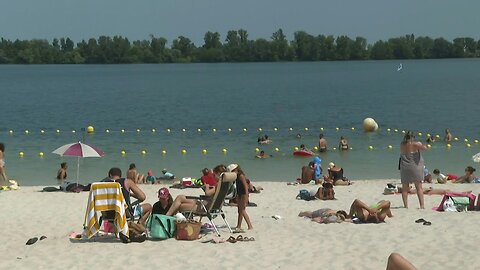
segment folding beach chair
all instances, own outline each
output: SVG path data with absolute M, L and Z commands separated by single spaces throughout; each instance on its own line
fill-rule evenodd
M 215 218 L 220 214 L 228 228 L 231 233 L 233 232 L 225 217 L 225 214 L 222 209 L 225 199 L 233 184 L 237 177 L 236 173 L 228 172 L 222 174 L 221 179 L 218 181 L 214 196 L 203 196 L 196 197 L 192 196 L 187 196 L 188 199 L 196 199 L 201 207 L 200 211 L 193 211 L 188 213 L 187 218 L 192 218 L 195 216 L 199 216 L 200 220 L 206 216 L 209 220 L 215 231 L 219 236 L 220 234 L 213 220 Z
M 103 215 L 108 212 L 114 212 L 112 222 L 116 228 L 117 233 L 121 232 L 128 237 L 127 213 L 126 215 L 127 204 L 123 195 L 120 184 L 115 182 L 99 182 L 97 183 L 92 183 L 90 190 L 84 222 L 84 229 L 86 234 L 90 239 L 93 235 L 97 234 L 100 229 Z

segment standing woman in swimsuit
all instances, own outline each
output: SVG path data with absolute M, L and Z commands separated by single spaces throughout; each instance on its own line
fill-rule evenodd
M 0 182 L 0 186 L 5 186 L 9 184 L 8 182 L 8 178 L 5 171 L 5 147 L 4 143 L 0 143 L 0 177 L 2 178 Z
M 420 151 L 428 148 L 420 142 L 414 140 L 415 138 L 411 132 L 407 132 L 400 146 L 401 153 L 399 163 L 402 187 L 402 198 L 405 208 L 408 208 L 408 195 L 410 188 L 409 184 L 414 182 L 421 209 L 424 209 L 424 195 L 423 190 L 422 183 L 424 176 L 423 171 L 424 165 L 424 161 L 421 155 Z
M 237 191 L 237 200 L 238 214 L 236 230 L 241 230 L 241 225 L 244 218 L 249 230 L 253 229 L 250 219 L 246 211 L 246 207 L 248 203 L 249 199 L 248 190 L 248 186 L 246 178 L 244 173 L 238 164 L 230 164 L 227 168 L 228 171 L 237 173 L 236 185 Z

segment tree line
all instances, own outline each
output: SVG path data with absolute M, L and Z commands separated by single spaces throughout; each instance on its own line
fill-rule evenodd
M 97 39 L 93 38 L 76 43 L 68 37 L 59 39 L 55 38 L 52 42 L 44 39 L 18 40 L 13 41 L 0 38 L 0 64 L 106 64 L 141 63 L 198 63 L 302 61 L 366 60 L 464 58 L 480 57 L 480 41 L 469 37 L 455 38 L 452 42 L 443 38 L 416 37 L 412 34 L 378 41 L 373 44 L 368 44 L 366 39 L 362 37 L 351 38 L 347 36 L 319 35 L 315 36 L 302 31 L 295 32 L 293 40 L 288 41 L 282 29 L 276 30 L 268 40 L 263 38 L 253 40 L 248 38 L 248 32 L 243 29 L 227 31 L 224 42 L 218 32 L 207 32 L 204 36 L 204 44 L 198 47 L 188 38 L 182 35 L 173 40 L 171 46 L 167 48 L 167 39 L 150 35 L 149 39 L 130 42 L 128 38 L 120 36 L 101 36 Z

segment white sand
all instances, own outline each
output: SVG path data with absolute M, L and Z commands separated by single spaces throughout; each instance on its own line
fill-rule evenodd
M 165 241 L 124 244 L 117 240 L 105 242 L 72 243 L 67 236 L 74 231 L 81 231 L 83 222 L 88 192 L 77 194 L 58 192 L 38 192 L 43 187 L 21 187 L 21 190 L 0 192 L 1 225 L 0 244 L 0 269 L 113 269 L 151 269 L 158 266 L 166 269 L 385 269 L 387 257 L 392 252 L 398 252 L 408 259 L 419 269 L 473 269 L 480 265 L 476 250 L 480 242 L 479 236 L 480 212 L 447 213 L 431 211 L 432 207 L 438 205 L 443 196 L 437 195 L 425 196 L 427 210 L 419 210 L 417 196 L 409 195 L 410 209 L 402 209 L 401 195 L 381 195 L 388 180 L 373 181 L 357 181 L 353 186 L 335 188 L 337 201 L 302 201 L 294 199 L 300 188 L 316 188 L 312 186 L 288 186 L 284 183 L 263 182 L 258 183 L 266 189 L 260 194 L 252 194 L 250 200 L 259 206 L 247 208 L 255 229 L 242 235 L 255 237 L 256 241 L 216 244 L 200 242 L 214 236 L 213 232 L 197 241 L 179 241 L 171 239 Z M 324 207 L 347 210 L 355 197 L 371 204 L 385 198 L 392 201 L 394 217 L 381 224 L 318 224 L 296 216 L 301 210 L 313 210 Z M 475 194 L 480 193 L 480 184 L 432 185 L 438 188 L 448 188 L 456 191 L 473 190 Z M 156 192 L 160 186 L 143 185 L 142 189 L 147 193 L 147 201 L 153 204 L 156 200 Z M 225 207 L 228 221 L 232 226 L 236 225 L 236 207 Z M 185 194 L 200 194 L 201 190 L 187 189 L 183 190 L 171 189 L 172 195 Z M 24 245 L 29 238 L 44 235 L 49 237 L 30 246 Z M 433 222 L 430 227 L 413 222 L 419 217 Z M 221 228 L 222 237 L 226 239 L 231 235 L 226 228 Z M 224 225 L 219 216 L 215 221 L 217 225 Z M 271 215 L 280 215 L 283 219 L 275 220 Z

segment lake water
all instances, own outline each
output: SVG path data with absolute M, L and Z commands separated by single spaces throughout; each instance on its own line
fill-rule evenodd
M 399 178 L 397 167 L 402 130 L 412 130 L 423 134 L 417 138 L 424 141 L 426 133 L 444 135 L 443 130 L 448 127 L 459 140 L 449 149 L 441 142 L 436 142 L 424 155 L 428 169 L 440 168 L 442 172 L 461 174 L 467 165 L 472 165 L 471 156 L 479 151 L 480 146 L 473 141 L 480 138 L 480 126 L 478 104 L 480 97 L 480 60 L 440 60 L 402 61 L 403 70 L 397 71 L 398 61 L 325 62 L 305 63 L 192 64 L 150 65 L 0 65 L 0 98 L 1 102 L 0 141 L 6 143 L 6 164 L 8 175 L 24 185 L 54 185 L 56 172 L 62 160 L 69 163 L 69 179 L 75 179 L 76 158 L 62 157 L 50 153 L 61 145 L 81 140 L 102 149 L 107 155 L 102 158 L 86 158 L 81 160 L 80 178 L 83 183 L 103 178 L 110 167 L 117 166 L 125 170 L 133 161 L 142 173 L 151 168 L 157 176 L 164 167 L 181 177 L 186 176 L 199 177 L 202 167 L 212 167 L 219 163 L 240 163 L 249 178 L 257 181 L 268 180 L 291 181 L 299 177 L 301 167 L 311 159 L 292 156 L 293 147 L 303 144 L 311 148 L 318 144 L 318 135 L 323 131 L 331 148 L 337 146 L 340 136 L 346 136 L 352 149 L 346 152 L 332 151 L 320 154 L 325 169 L 331 160 L 345 168 L 346 176 L 353 179 Z M 381 127 L 377 133 L 365 134 L 362 130 L 362 120 L 373 116 Z M 267 133 L 274 143 L 263 146 L 257 145 L 257 137 Z M 256 147 L 274 156 L 269 159 L 259 160 L 254 158 Z M 83 129 L 90 125 L 95 127 L 95 134 L 86 134 Z M 466 147 L 465 138 L 472 146 Z M 25 157 L 18 157 L 21 150 Z M 296 138 L 297 133 L 302 135 L 301 139 Z M 147 155 L 139 154 L 146 149 Z

